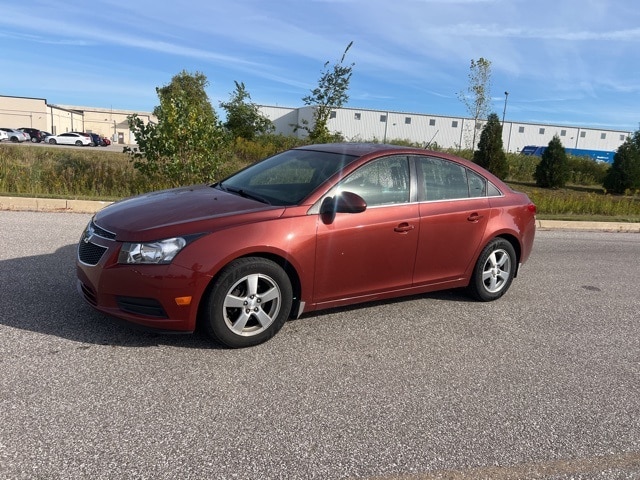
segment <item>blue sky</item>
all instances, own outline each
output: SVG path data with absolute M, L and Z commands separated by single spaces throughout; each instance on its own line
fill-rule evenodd
M 194 0 L 181 2 L 161 0 L 64 0 L 2 2 L 0 13 L 0 95 L 46 98 L 49 103 L 150 111 L 158 104 L 155 88 L 169 83 L 174 75 L 182 71 L 205 73 L 210 83 L 207 93 L 217 111 L 234 89 L 234 81 L 243 82 L 256 104 L 302 107 L 302 100 L 317 84 L 325 62 L 337 63 L 349 42 L 354 41 L 345 61 L 354 64 L 347 107 L 444 115 L 469 116 L 458 94 L 467 88 L 470 60 L 484 57 L 492 62 L 491 92 L 493 109 L 501 118 L 505 102 L 504 91 L 509 91 L 506 120 L 638 130 L 640 119 L 640 9 L 636 0 Z

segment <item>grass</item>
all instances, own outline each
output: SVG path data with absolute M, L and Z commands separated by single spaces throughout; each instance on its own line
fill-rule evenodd
M 600 187 L 591 186 L 571 185 L 561 189 L 545 189 L 537 187 L 533 183 L 519 182 L 509 182 L 513 189 L 526 193 L 536 205 L 538 210 L 538 218 L 552 220 L 599 221 L 634 222 L 640 222 L 640 198 L 639 194 L 621 196 L 608 194 Z
M 168 188 L 170 184 L 159 178 L 151 179 L 144 176 L 134 168 L 128 154 L 87 149 L 78 149 L 40 146 L 36 147 L 14 145 L 3 143 L 0 147 L 0 195 L 32 197 L 112 201 L 150 191 Z M 531 159 L 524 159 L 520 156 L 509 157 L 512 177 L 508 182 L 513 189 L 526 193 L 536 205 L 540 219 L 640 222 L 640 194 L 636 191 L 622 197 L 608 194 L 599 186 L 594 184 L 593 176 L 575 175 L 574 180 L 584 180 L 583 184 L 575 184 L 556 190 L 537 188 L 530 178 Z M 264 145 L 242 142 L 236 144 L 234 161 L 222 166 L 222 175 L 225 176 L 262 157 L 282 150 L 286 146 Z

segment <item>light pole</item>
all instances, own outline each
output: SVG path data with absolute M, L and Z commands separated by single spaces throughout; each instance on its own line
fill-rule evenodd
M 505 96 L 504 107 L 503 111 L 502 124 L 504 127 L 505 115 L 506 115 L 507 101 L 509 93 L 510 92 L 506 91 L 504 92 Z

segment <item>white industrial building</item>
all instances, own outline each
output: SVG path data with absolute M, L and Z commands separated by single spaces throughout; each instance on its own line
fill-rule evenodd
M 340 108 L 333 110 L 327 126 L 332 133 L 341 133 L 347 141 L 371 141 L 386 142 L 394 140 L 405 140 L 422 146 L 437 145 L 442 148 L 471 148 L 473 140 L 473 128 L 477 129 L 475 138 L 478 143 L 483 125 L 483 121 L 476 122 L 471 118 L 352 108 Z M 135 112 L 145 123 L 158 121 L 151 112 L 138 112 L 108 108 L 49 104 L 46 99 L 0 95 L 0 127 L 20 128 L 25 127 L 35 128 L 56 134 L 72 131 L 92 132 L 111 138 L 114 142 L 128 144 L 135 143 L 135 139 L 129 129 L 127 117 Z M 519 152 L 526 145 L 546 146 L 556 133 L 565 147 L 593 150 L 615 151 L 632 132 L 618 130 L 509 121 L 504 121 L 503 144 L 506 151 Z M 307 132 L 302 129 L 295 130 L 295 125 L 313 124 L 313 107 L 291 108 L 272 106 L 260 106 L 260 111 L 275 124 L 276 133 L 304 138 Z
M 476 122 L 471 118 L 351 108 L 340 108 L 332 111 L 328 124 L 331 133 L 340 133 L 347 141 L 378 141 L 383 143 L 394 140 L 404 140 L 424 146 L 437 144 L 441 148 L 471 149 L 473 140 L 473 129 L 477 127 L 476 138 L 477 145 L 484 122 Z M 507 152 L 520 152 L 525 145 L 546 146 L 557 133 L 566 148 L 574 148 L 594 150 L 615 151 L 632 132 L 608 129 L 508 121 L 504 121 L 503 144 Z M 296 125 L 313 124 L 313 107 L 289 108 L 274 106 L 260 106 L 260 112 L 273 122 L 278 133 L 303 137 L 308 133 L 302 129 L 295 130 Z

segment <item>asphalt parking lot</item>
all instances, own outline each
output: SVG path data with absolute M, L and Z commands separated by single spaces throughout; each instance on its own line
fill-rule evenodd
M 75 292 L 73 261 L 76 243 L 90 214 L 0 211 L 0 479 L 105 478 L 325 479 L 344 478 L 392 479 L 467 478 L 640 479 L 640 339 L 638 282 L 639 234 L 540 230 L 533 255 L 505 298 L 493 303 L 472 302 L 458 290 L 318 313 L 288 322 L 274 340 L 246 350 L 224 350 L 199 333 L 189 336 L 160 335 L 131 328 L 92 311 Z

